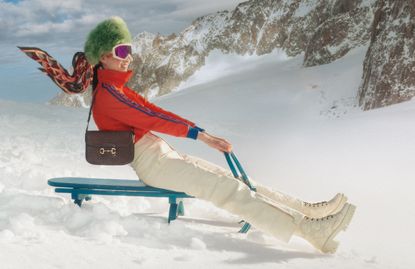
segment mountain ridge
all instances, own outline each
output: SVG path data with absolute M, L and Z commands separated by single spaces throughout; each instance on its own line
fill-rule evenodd
M 134 52 L 132 66 L 134 74 L 127 85 L 148 98 L 169 94 L 190 77 L 205 64 L 206 57 L 214 50 L 218 50 L 225 54 L 250 55 L 260 55 L 269 54 L 276 49 L 282 49 L 289 57 L 304 54 L 303 66 L 308 67 L 330 63 L 345 56 L 352 48 L 363 46 L 369 46 L 365 60 L 362 64 L 363 74 L 356 101 L 364 110 L 371 109 L 408 100 L 415 95 L 415 81 L 411 78 L 415 77 L 415 60 L 412 56 L 415 45 L 408 40 L 415 35 L 415 9 L 414 5 L 404 1 L 380 0 L 321 0 L 317 1 L 305 0 L 251 0 L 238 4 L 232 11 L 220 11 L 197 18 L 181 32 L 165 35 L 143 32 L 134 37 L 133 42 Z M 83 97 L 87 100 L 81 102 L 75 98 L 69 98 L 62 93 L 51 101 L 52 104 L 62 104 L 72 106 L 79 106 L 90 102 L 90 92 Z M 395 34 L 399 40 L 385 45 L 389 32 Z M 401 9 L 400 13 L 409 16 L 409 23 L 394 15 Z M 384 61 L 388 60 L 387 55 L 395 55 L 395 59 L 391 59 L 391 64 L 383 65 Z M 413 52 L 404 55 L 398 51 L 404 48 Z M 388 72 L 396 65 L 403 65 L 394 72 Z M 405 32 L 409 32 L 409 38 L 405 38 Z M 401 59 L 410 61 L 402 63 Z M 399 27 L 393 27 L 397 22 Z M 402 59 L 408 57 L 414 60 Z M 396 10 L 393 14 L 389 10 Z M 404 77 L 399 77 L 402 72 Z

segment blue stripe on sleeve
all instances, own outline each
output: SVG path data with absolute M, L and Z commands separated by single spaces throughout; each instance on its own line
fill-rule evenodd
M 105 89 L 118 100 L 132 108 L 133 108 L 149 116 L 156 117 L 175 123 L 184 125 L 190 127 L 187 123 L 162 113 L 154 111 L 146 107 L 139 104 L 128 98 L 113 87 L 113 86 L 106 83 L 102 83 L 102 87 Z

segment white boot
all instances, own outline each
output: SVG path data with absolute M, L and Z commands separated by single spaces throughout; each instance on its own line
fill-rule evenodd
M 320 218 L 331 215 L 335 214 L 341 210 L 343 208 L 347 201 L 347 197 L 342 193 L 338 193 L 331 199 L 332 200 L 315 203 L 311 203 L 303 202 L 302 206 L 300 210 L 304 215 L 314 218 Z
M 333 215 L 330 215 L 323 218 L 314 218 L 304 217 L 297 230 L 296 235 L 300 236 L 306 240 L 316 248 L 324 253 L 334 253 L 337 249 L 339 243 L 336 241 L 334 241 L 334 237 L 341 231 L 346 229 L 350 222 L 353 216 L 356 206 L 349 204 L 345 204 L 341 211 Z

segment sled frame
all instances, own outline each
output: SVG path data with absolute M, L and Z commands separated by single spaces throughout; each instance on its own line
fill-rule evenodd
M 97 178 L 64 177 L 63 177 L 61 178 L 53 178 L 48 180 L 48 185 L 55 187 L 55 193 L 67 193 L 71 194 L 71 198 L 75 204 L 81 207 L 84 201 L 88 201 L 92 199 L 92 195 L 125 196 L 153 197 L 154 198 L 168 198 L 169 206 L 168 223 L 178 218 L 178 216 L 184 216 L 184 211 L 183 198 L 195 198 L 182 192 L 176 192 L 164 189 L 157 188 L 145 185 L 142 181 L 136 180 L 113 179 Z

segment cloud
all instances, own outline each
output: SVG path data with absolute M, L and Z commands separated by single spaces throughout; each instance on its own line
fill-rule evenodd
M 15 46 L 33 46 L 43 48 L 66 67 L 70 67 L 73 54 L 77 51 L 83 50 L 83 46 L 87 35 L 97 23 L 111 16 L 116 15 L 123 17 L 128 25 L 133 36 L 145 31 L 163 34 L 178 33 L 191 24 L 196 18 L 207 14 L 226 9 L 231 9 L 244 0 L 127 0 L 20 0 L 11 1 L 0 0 L 0 51 L 0 82 L 0 99 L 4 97 L 7 99 L 7 92 L 14 91 L 27 94 L 28 86 L 36 96 L 44 95 L 44 99 L 50 99 L 56 90 L 51 83 L 49 79 L 37 70 L 38 64 L 24 56 Z
M 195 19 L 200 16 L 225 9 L 232 9 L 242 0 L 209 0 L 161 0 L 157 1 L 151 0 L 90 0 L 86 1 L 76 0 L 23 0 L 15 2 L 7 2 L 0 0 L 0 49 L 10 51 L 10 48 L 17 46 L 36 46 L 46 49 L 57 48 L 58 52 L 82 50 L 85 39 L 90 30 L 99 22 L 111 16 L 116 15 L 123 17 L 129 26 L 132 36 L 144 31 L 167 35 L 175 32 L 179 32 L 189 25 Z M 0 56 L 0 64 L 5 62 L 2 56 Z M 10 62 L 11 56 L 6 62 Z
M 85 35 L 87 30 L 92 27 L 100 20 L 113 15 L 118 15 L 124 18 L 128 23 L 133 25 L 132 33 L 137 34 L 143 31 L 148 31 L 164 33 L 179 32 L 193 20 L 200 16 L 225 9 L 234 8 L 241 0 L 218 1 L 194 0 L 163 0 L 159 1 L 147 0 L 125 0 L 121 1 L 105 0 L 91 0 L 87 1 L 75 0 L 23 0 L 16 3 L 7 2 L 0 0 L 0 31 L 12 42 L 29 36 L 36 41 L 51 38 L 55 34 L 65 33 L 71 31 L 76 35 Z M 177 23 L 165 23 L 164 20 L 171 22 Z
M 176 4 L 176 10 L 171 13 L 172 16 L 178 18 L 184 18 L 192 20 L 196 19 L 198 17 L 212 13 L 225 10 L 229 10 L 233 9 L 240 3 L 246 1 L 236 0 L 232 0 L 222 1 L 212 0 L 208 1 L 204 0 L 173 0 Z

